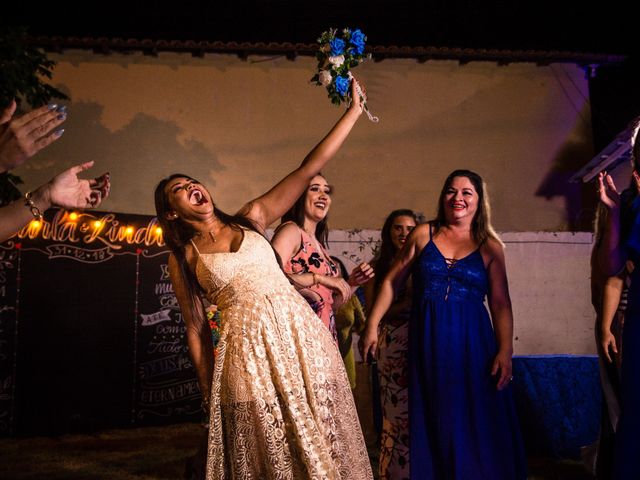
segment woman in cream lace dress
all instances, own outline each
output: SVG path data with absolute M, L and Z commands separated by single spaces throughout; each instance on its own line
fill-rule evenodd
M 331 479 L 371 479 L 372 474 L 349 384 L 340 355 L 330 333 L 286 278 L 269 243 L 261 233 L 288 209 L 343 143 L 361 113 L 360 100 L 352 89 L 355 101 L 324 139 L 310 152 L 301 165 L 264 195 L 250 202 L 235 216 L 226 215 L 216 208 L 208 190 L 186 175 L 173 175 L 160 182 L 156 190 L 156 209 L 165 240 L 172 252 L 169 261 L 171 278 L 187 329 L 188 344 L 205 402 L 211 408 L 206 478 Z M 222 325 L 215 366 L 213 362 L 211 335 L 206 325 L 201 293 L 221 311 Z

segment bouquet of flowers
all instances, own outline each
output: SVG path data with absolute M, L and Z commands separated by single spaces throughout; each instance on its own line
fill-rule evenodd
M 318 62 L 317 73 L 310 79 L 317 85 L 326 87 L 330 99 L 332 103 L 339 106 L 343 102 L 351 104 L 350 86 L 353 77 L 350 70 L 364 61 L 368 56 L 364 53 L 366 37 L 359 29 L 353 30 L 346 28 L 342 30 L 330 29 L 322 33 L 318 39 L 319 49 L 316 55 Z M 370 120 L 377 122 L 377 117 L 373 117 L 368 109 L 365 97 L 358 85 L 357 90 L 363 103 L 364 108 Z

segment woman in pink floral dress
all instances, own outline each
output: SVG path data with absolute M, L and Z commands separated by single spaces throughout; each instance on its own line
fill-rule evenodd
M 309 304 L 337 341 L 337 334 L 335 324 L 334 310 L 348 300 L 357 287 L 373 277 L 373 270 L 367 263 L 363 263 L 353 270 L 347 282 L 341 277 L 337 266 L 331 259 L 326 249 L 328 235 L 327 216 L 331 203 L 331 188 L 324 177 L 319 174 L 312 178 L 306 191 L 283 217 L 283 222 L 278 228 L 272 240 L 272 245 L 281 258 L 284 270 L 292 283 Z

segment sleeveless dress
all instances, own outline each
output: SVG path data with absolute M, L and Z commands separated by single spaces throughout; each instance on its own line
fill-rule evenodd
M 286 260 L 283 270 L 288 274 L 317 273 L 315 274 L 333 277 L 339 277 L 338 267 L 332 262 L 328 253 L 320 245 L 320 249 L 316 248 L 311 236 L 305 231 L 296 225 L 301 234 L 300 247 L 294 256 Z M 335 318 L 335 314 L 333 310 L 333 294 L 332 290 L 323 285 L 315 285 L 307 289 L 316 293 L 321 299 L 309 302 L 310 306 L 320 318 L 331 333 L 337 343 L 338 338 Z M 282 224 L 279 228 L 283 225 L 294 222 L 287 222 Z
M 253 231 L 243 230 L 243 240 L 237 252 L 198 254 L 196 276 L 208 299 L 221 313 L 221 324 L 212 384 L 207 469 L 207 479 L 372 479 L 372 473 L 350 387 L 339 352 L 329 332 L 281 271 L 271 246 L 265 238 Z
M 621 368 L 620 413 L 615 441 L 614 464 L 615 480 L 637 480 L 640 467 L 640 384 L 638 380 L 638 372 L 640 372 L 640 195 L 631 204 L 631 228 L 626 242 L 629 258 L 634 263 L 634 269 L 631 275 L 631 283 L 628 295 L 628 300 L 622 336 L 623 351 Z
M 482 256 L 479 249 L 450 265 L 431 239 L 416 260 L 413 270 L 413 303 L 410 330 L 409 362 L 410 374 L 410 473 L 412 479 L 429 480 L 518 480 L 526 478 L 526 460 L 510 386 L 497 392 L 495 378 L 491 376 L 492 363 L 497 352 L 497 343 L 489 316 L 483 302 L 488 290 L 488 279 Z

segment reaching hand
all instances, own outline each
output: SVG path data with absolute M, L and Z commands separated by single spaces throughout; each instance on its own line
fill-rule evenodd
M 49 198 L 52 205 L 67 208 L 95 208 L 108 196 L 110 189 L 110 183 L 109 174 L 106 173 L 94 179 L 79 179 L 77 174 L 93 166 L 94 162 L 92 161 L 72 167 L 53 178 L 48 185 Z
M 610 210 L 619 208 L 620 204 L 620 194 L 617 189 L 612 177 L 605 172 L 601 172 L 598 176 L 598 189 L 597 191 L 601 202 Z
M 0 115 L 0 172 L 18 167 L 40 150 L 58 139 L 65 130 L 55 128 L 65 121 L 67 114 L 62 108 L 58 109 L 55 105 L 47 105 L 32 111 L 17 118 L 12 119 L 16 109 L 15 99 Z
M 373 269 L 368 263 L 364 262 L 353 269 L 349 277 L 348 281 L 349 285 L 354 286 L 358 286 L 362 285 L 370 280 L 375 274 Z

